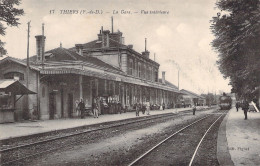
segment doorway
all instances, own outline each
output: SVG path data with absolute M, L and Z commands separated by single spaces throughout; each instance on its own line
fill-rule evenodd
M 68 117 L 71 118 L 72 118 L 73 106 L 73 95 L 74 94 L 70 93 L 68 95 Z
M 56 112 L 56 94 L 52 92 L 52 93 L 49 94 L 49 107 L 50 115 L 49 119 L 54 119 L 54 116 Z

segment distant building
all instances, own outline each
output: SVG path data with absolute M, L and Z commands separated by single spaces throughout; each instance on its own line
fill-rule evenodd
M 206 98 L 190 91 L 182 89 L 181 91 L 180 89 L 181 92 L 185 94 L 184 96 L 183 94 L 183 99 L 184 105 L 189 106 L 195 105 L 198 106 L 202 106 L 206 105 Z

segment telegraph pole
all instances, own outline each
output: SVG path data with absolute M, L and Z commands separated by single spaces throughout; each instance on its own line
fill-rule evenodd
M 28 24 L 28 29 L 27 44 L 27 76 L 26 85 L 28 89 L 29 74 L 29 45 L 30 31 L 30 21 L 26 24 Z
M 28 24 L 28 28 L 27 43 L 27 61 L 26 76 L 26 87 L 29 88 L 29 66 L 30 68 L 29 63 L 29 46 L 30 30 L 30 21 L 26 24 Z M 27 94 L 26 99 L 27 103 L 25 104 L 27 104 L 27 108 L 24 116 L 25 119 L 29 119 L 29 97 Z
M 178 71 L 178 90 L 180 90 L 179 87 L 179 68 Z

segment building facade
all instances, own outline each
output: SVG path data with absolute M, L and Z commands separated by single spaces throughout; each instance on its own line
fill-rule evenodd
M 25 60 L 21 60 L 9 57 L 0 60 L 0 79 L 18 79 L 32 91 L 36 92 L 37 94 L 21 100 L 17 103 L 15 114 L 17 120 L 21 119 L 24 112 L 29 112 L 29 114 L 37 115 L 37 119 L 46 119 L 69 118 L 77 117 L 76 102 L 83 98 L 87 109 L 91 110 L 94 98 L 98 97 L 102 98 L 103 104 L 100 114 L 115 113 L 115 104 L 120 104 L 123 110 L 127 111 L 132 110 L 135 103 L 141 103 L 150 102 L 151 105 L 156 106 L 164 105 L 168 108 L 175 108 L 178 97 L 182 92 L 178 91 L 177 87 L 169 82 L 165 78 L 165 72 L 162 73 L 162 79 L 158 78 L 160 64 L 150 59 L 149 52 L 145 46 L 145 52 L 139 53 L 134 50 L 132 45 L 124 45 L 123 40 L 122 32 L 111 32 L 102 28 L 96 40 L 83 44 L 76 44 L 74 48 L 66 49 L 61 46 L 45 52 L 45 35 L 40 35 L 36 36 L 37 51 L 35 56 L 30 57 L 28 66 Z M 29 78 L 27 85 L 26 78 Z M 104 107 L 108 105 L 109 109 Z

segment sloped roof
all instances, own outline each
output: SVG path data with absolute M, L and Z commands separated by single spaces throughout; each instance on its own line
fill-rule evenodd
M 17 80 L 5 79 L 4 80 L 0 80 L 0 90 L 7 92 L 11 92 L 16 95 L 21 95 L 32 94 L 36 94 L 36 93 L 31 91 L 28 89 L 21 83 Z
M 105 70 L 108 70 L 116 72 L 122 72 L 120 69 L 108 64 L 101 60 L 97 58 L 89 56 L 82 56 L 75 52 L 71 50 L 59 47 L 45 52 L 45 54 L 47 54 L 51 53 L 53 55 L 49 55 L 49 58 L 45 60 L 47 61 L 45 62 L 52 62 L 71 61 L 79 61 L 86 62 L 92 67 L 97 68 L 101 68 Z M 31 62 L 32 61 L 36 61 L 37 55 L 30 57 Z
M 137 54 L 143 58 L 146 59 L 151 62 L 159 66 L 159 63 L 158 63 L 147 57 L 142 55 L 142 54 L 136 51 L 132 48 L 126 45 L 114 40 L 110 38 L 109 39 L 109 47 L 102 47 L 102 41 L 100 40 L 94 40 L 87 43 L 81 44 L 81 47 L 82 45 L 84 51 L 88 52 L 89 51 L 95 51 L 95 50 L 99 51 L 103 49 L 113 49 L 122 48 L 127 49 L 133 53 Z M 76 47 L 73 47 L 68 50 L 70 50 L 76 52 Z
M 84 58 L 78 54 L 72 51 L 68 50 L 64 48 L 59 47 L 54 49 L 44 52 L 46 53 L 44 54 L 47 54 L 52 53 L 53 55 L 54 56 L 49 56 L 49 58 L 45 60 L 48 61 L 54 61 L 71 60 L 84 60 Z M 35 55 L 31 57 L 30 56 L 30 61 L 35 61 L 37 60 L 37 56 Z
M 180 91 L 188 95 L 192 96 L 196 98 L 200 98 L 203 99 L 205 98 L 197 94 L 187 90 L 183 89 L 181 90 Z
M 170 82 L 166 80 L 165 81 L 165 85 L 168 86 L 172 87 L 173 88 L 177 89 L 179 88 Z M 157 80 L 161 83 L 162 83 L 162 79 Z
M 48 61 L 44 63 L 44 68 L 42 68 L 41 64 L 32 63 L 31 61 L 30 68 L 35 70 L 40 71 L 41 74 L 52 74 L 50 75 L 57 74 L 78 74 L 98 77 L 104 79 L 108 79 L 130 83 L 151 87 L 167 90 L 177 93 L 182 94 L 176 87 L 176 86 L 167 81 L 166 80 L 166 84 L 163 84 L 159 82 L 153 83 L 155 82 L 143 82 L 143 81 L 139 79 L 126 76 L 121 70 L 117 70 L 120 72 L 112 72 L 106 68 L 102 67 L 102 64 L 104 64 L 104 62 L 96 58 L 92 57 L 86 57 L 90 60 L 84 61 L 75 61 L 71 60 L 57 61 Z M 15 62 L 22 65 L 26 67 L 26 61 L 10 57 L 3 58 L 5 59 L 0 60 L 0 63 L 11 60 L 9 61 Z M 99 66 L 96 64 L 100 62 Z M 79 56 L 81 55 L 77 55 L 75 56 Z M 105 63 L 105 65 L 109 65 L 107 64 Z
M 82 44 L 84 50 L 85 49 L 98 49 L 102 48 L 102 42 L 99 40 L 93 40 L 95 41 L 90 41 L 90 42 Z M 110 39 L 109 43 L 109 47 L 113 47 L 111 48 L 116 47 L 114 48 L 121 47 L 127 47 L 127 46 L 111 39 Z M 72 47 L 74 48 L 70 48 L 73 49 L 75 50 L 75 47 Z
M 4 57 L 6 58 L 0 59 L 0 64 L 6 62 L 11 61 L 19 64 L 25 66 L 27 66 L 27 63 L 25 58 L 24 60 L 8 56 Z M 36 66 L 31 63 L 30 64 L 30 68 L 34 70 L 38 70 L 37 71 L 39 70 L 37 66 Z
M 9 56 L 3 55 L 1 56 L 0 54 L 0 60 L 4 59 L 5 58 Z

